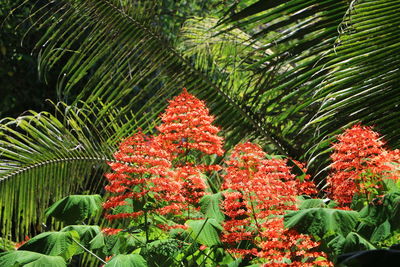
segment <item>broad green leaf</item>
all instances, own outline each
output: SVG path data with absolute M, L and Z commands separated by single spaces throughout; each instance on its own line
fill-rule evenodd
M 162 262 L 164 266 L 173 266 L 176 254 L 180 252 L 183 242 L 175 239 L 167 239 L 163 240 L 157 240 L 152 242 L 147 245 L 146 258 L 151 266 L 156 266 Z
M 354 229 L 359 220 L 358 212 L 352 211 L 348 211 L 335 209 L 321 208 L 312 208 L 308 209 L 288 212 L 284 217 L 285 227 L 295 229 L 301 233 L 309 234 L 319 238 L 325 238 L 332 235 L 341 235 L 345 236 Z
M 79 236 L 77 232 L 73 231 L 67 232 L 45 232 L 38 235 L 28 240 L 25 244 L 20 247 L 21 250 L 26 250 L 40 253 L 52 256 L 60 256 L 67 260 L 73 256 L 77 251 L 79 247 L 74 240 L 74 239 L 79 242 Z
M 375 249 L 375 247 L 367 240 L 357 233 L 353 232 L 351 232 L 345 237 L 339 235 L 334 238 L 330 241 L 328 242 L 327 247 L 332 251 L 331 254 L 337 256 L 345 253 L 350 252 L 361 250 Z
M 400 192 L 393 192 L 384 196 L 382 204 L 371 204 L 366 206 L 359 212 L 362 223 L 366 224 L 367 226 L 376 227 L 381 224 L 387 220 L 391 223 L 393 230 L 399 229 L 400 225 Z
M 126 251 L 130 251 L 134 248 L 141 245 L 145 244 L 145 242 L 142 242 L 143 237 L 139 236 L 138 237 L 134 237 L 130 235 L 105 235 L 101 233 L 93 239 L 90 244 L 92 249 L 97 249 L 102 248 L 102 252 L 106 255 L 109 255 L 126 253 Z
M 107 263 L 106 267 L 147 267 L 147 263 L 143 257 L 138 254 L 127 254 L 129 255 L 123 254 L 119 254 L 115 256 Z M 159 263 L 162 265 L 162 262 Z
M 221 244 L 219 237 L 219 235 L 222 230 L 222 228 L 220 224 L 214 219 L 207 219 L 203 220 L 190 220 L 185 223 L 189 226 L 188 230 L 192 238 L 196 240 L 196 241 L 209 247 Z
M 337 235 L 337 236 L 327 243 L 327 247 L 332 251 L 331 254 L 336 255 L 338 255 L 343 254 L 343 250 L 346 240 L 346 238 L 341 235 Z
M 366 250 L 375 249 L 375 247 L 369 242 L 361 236 L 353 231 L 346 236 L 345 242 L 343 248 L 343 253 L 351 252 L 355 251 Z
M 51 206 L 46 210 L 46 216 L 52 216 L 68 224 L 75 224 L 79 223 L 88 218 L 94 217 L 98 214 L 101 209 L 102 199 L 100 195 L 70 195 L 58 201 Z
M 63 258 L 59 256 L 51 256 L 29 251 L 19 250 L 15 250 L 17 251 L 13 251 L 5 252 L 0 254 L 0 266 L 10 266 L 16 267 L 20 266 L 37 267 L 64 267 L 68 265 Z
M 215 194 L 209 195 L 205 195 L 200 201 L 200 205 L 201 211 L 207 218 L 214 219 L 218 222 L 222 222 L 223 221 L 225 217 L 223 213 L 220 208 L 220 203 L 222 199 L 222 193 L 220 192 Z
M 60 230 L 60 232 L 64 232 L 75 231 L 78 233 L 79 237 L 79 243 L 85 247 L 89 249 L 91 242 L 95 238 L 100 234 L 101 234 L 100 228 L 99 226 L 87 225 L 70 225 Z M 75 254 L 83 253 L 85 251 L 81 248 L 79 248 L 77 252 Z
M 89 243 L 90 250 L 91 249 L 99 249 L 104 247 L 105 245 L 105 238 L 103 233 L 101 232 L 100 231 Z
M 325 208 L 326 206 L 323 200 L 321 199 L 306 199 L 302 201 L 301 200 L 299 208 L 300 210 L 312 208 Z
M 375 229 L 371 236 L 370 241 L 370 242 L 375 244 L 384 240 L 391 236 L 391 226 L 388 220 L 385 220 L 384 222 L 377 227 Z

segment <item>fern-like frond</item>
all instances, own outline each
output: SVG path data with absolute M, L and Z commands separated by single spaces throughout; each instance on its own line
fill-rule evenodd
M 400 0 L 364 0 L 362 1 L 354 1 L 345 18 L 341 27 L 340 35 L 325 67 L 329 72 L 325 77 L 318 89 L 315 98 L 321 100 L 322 104 L 319 112 L 311 123 L 317 124 L 321 133 L 332 133 L 336 130 L 350 124 L 361 121 L 362 123 L 376 126 L 377 130 L 384 135 L 390 146 L 397 149 L 400 145 L 400 131 L 398 126 L 400 122 L 400 109 L 399 105 L 400 99 L 400 23 L 398 16 L 400 9 Z M 316 140 L 321 140 L 321 136 L 316 134 Z
M 96 103 L 99 99 L 107 105 L 120 107 L 120 117 L 130 112 L 134 112 L 137 118 L 141 118 L 136 125 L 145 129 L 157 120 L 157 116 L 165 107 L 168 99 L 177 94 L 184 87 L 201 99 L 207 102 L 212 112 L 217 118 L 217 122 L 235 142 L 246 136 L 259 135 L 283 154 L 291 154 L 291 149 L 279 136 L 272 124 L 268 124 L 246 103 L 247 99 L 240 93 L 233 94 L 223 80 L 209 72 L 196 68 L 190 60 L 185 58 L 176 50 L 159 34 L 156 22 L 150 23 L 146 16 L 142 18 L 142 12 L 134 12 L 134 5 L 128 10 L 117 1 L 112 0 L 88 1 L 57 0 L 47 12 L 38 11 L 32 15 L 33 20 L 40 21 L 45 18 L 40 25 L 49 29 L 38 44 L 40 51 L 40 70 L 44 76 L 58 63 L 65 62 L 60 74 L 59 93 L 61 99 Z
M 314 0 L 287 0 L 283 1 L 257 1 L 250 4 L 246 1 L 239 1 L 238 5 L 233 6 L 226 18 L 219 23 L 221 34 L 239 29 L 247 33 L 252 37 L 246 43 L 263 45 L 257 49 L 265 53 L 261 58 L 257 58 L 248 68 L 257 71 L 262 74 L 255 77 L 254 86 L 247 91 L 246 100 L 250 103 L 249 108 L 264 118 L 264 123 L 272 125 L 280 130 L 280 136 L 289 142 L 297 151 L 301 151 L 298 155 L 304 159 L 305 152 L 314 144 L 309 140 L 314 134 L 315 128 L 303 129 L 304 125 L 309 122 L 319 107 L 319 101 L 313 98 L 316 88 L 323 79 L 325 72 L 326 56 L 332 49 L 339 35 L 338 29 L 349 6 L 348 1 L 326 0 L 322 1 Z
M 46 112 L 38 113 L 31 111 L 24 115 L 15 119 L 7 118 L 0 121 L 0 203 L 1 233 L 3 237 L 21 238 L 28 233 L 42 230 L 42 223 L 45 223 L 43 211 L 51 203 L 71 193 L 77 193 L 85 191 L 99 192 L 103 183 L 103 174 L 107 169 L 106 161 L 113 161 L 112 154 L 118 144 L 113 141 L 115 134 L 112 127 L 102 128 L 96 121 L 97 114 L 100 107 L 90 108 L 86 105 L 80 108 L 73 107 L 60 103 L 56 108 L 56 115 Z M 112 123 L 112 115 L 107 122 Z

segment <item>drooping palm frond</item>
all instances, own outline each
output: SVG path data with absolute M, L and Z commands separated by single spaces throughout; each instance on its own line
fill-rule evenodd
M 197 96 L 207 102 L 212 112 L 217 118 L 217 124 L 223 127 L 231 138 L 237 141 L 246 136 L 257 132 L 284 154 L 290 153 L 290 149 L 273 129 L 272 125 L 265 124 L 256 113 L 244 105 L 241 94 L 233 94 L 224 86 L 224 82 L 206 72 L 197 69 L 177 51 L 157 32 L 157 28 L 145 18 L 141 18 L 142 13 L 124 10 L 118 1 L 76 1 L 60 0 L 55 2 L 51 9 L 43 14 L 40 10 L 34 13 L 33 19 L 46 18 L 41 24 L 49 30 L 39 43 L 41 58 L 40 70 L 45 74 L 57 63 L 65 62 L 61 72 L 59 87 L 60 97 L 65 100 L 76 95 L 76 101 L 83 100 L 87 103 L 94 103 L 100 99 L 108 105 L 121 107 L 121 117 L 125 112 L 132 111 L 142 120 L 137 122 L 139 127 L 146 128 L 148 123 L 154 121 L 166 105 L 168 99 L 177 94 L 184 87 Z
M 192 18 L 187 20 L 181 30 L 180 35 L 181 45 L 180 50 L 183 55 L 192 59 L 196 67 L 211 74 L 218 77 L 218 79 L 224 82 L 224 87 L 229 88 L 229 94 L 243 97 L 249 89 L 255 86 L 254 82 L 260 78 L 261 73 L 260 68 L 251 68 L 252 64 L 266 56 L 272 54 L 273 50 L 260 50 L 264 43 L 254 42 L 249 43 L 250 35 L 238 29 L 233 30 L 221 33 L 221 29 L 214 28 L 220 19 L 208 17 L 206 18 Z
M 376 126 L 376 130 L 383 134 L 391 147 L 397 149 L 400 145 L 400 131 L 398 126 L 400 122 L 400 109 L 399 105 L 400 99 L 400 23 L 398 16 L 400 9 L 400 0 L 362 0 L 353 2 L 340 28 L 340 35 L 336 43 L 335 48 L 327 58 L 328 60 L 324 68 L 329 71 L 319 86 L 314 98 L 322 102 L 319 112 L 310 124 L 318 125 L 318 131 L 314 143 L 321 143 L 326 145 L 336 130 L 360 121 L 364 124 Z
M 265 43 L 259 50 L 271 50 L 264 57 L 254 62 L 253 68 L 258 67 L 263 74 L 258 79 L 257 84 L 248 95 L 248 100 L 252 103 L 251 108 L 264 116 L 266 121 L 280 129 L 283 136 L 303 154 L 309 147 L 309 139 L 313 133 L 314 129 L 301 132 L 302 128 L 311 118 L 318 107 L 317 103 L 312 97 L 316 86 L 322 81 L 324 73 L 325 55 L 332 49 L 339 34 L 337 30 L 350 4 L 346 1 L 327 0 L 323 1 L 311 0 L 298 1 L 294 0 L 287 0 L 283 1 L 257 1 L 240 9 L 236 6 L 227 14 L 227 18 L 221 21 L 220 25 L 226 28 L 226 23 L 232 27 L 221 31 L 224 32 L 239 28 L 251 35 L 250 41 Z M 247 1 L 239 1 L 242 5 Z
M 246 6 L 246 1 L 240 1 L 227 14 L 227 18 L 219 24 L 229 23 L 235 26 L 227 31 L 239 28 L 252 34 L 252 41 L 269 43 L 263 47 L 275 51 L 271 56 L 267 56 L 256 64 L 265 64 L 287 70 L 277 71 L 270 83 L 260 83 L 260 87 L 253 90 L 260 93 L 256 97 L 263 96 L 270 101 L 264 101 L 264 108 L 268 107 L 273 112 L 277 112 L 277 116 L 271 116 L 273 123 L 287 119 L 289 123 L 282 128 L 283 136 L 300 144 L 304 159 L 311 162 L 315 171 L 325 170 L 328 164 L 327 157 L 328 147 L 337 133 L 343 128 L 357 121 L 374 126 L 383 133 L 392 147 L 399 147 L 399 132 L 397 128 L 399 111 L 398 105 L 399 95 L 398 83 L 399 49 L 397 43 L 399 34 L 397 15 L 399 8 L 399 1 L 370 0 L 348 1 L 334 1 L 330 0 L 320 1 L 309 0 L 299 1 L 288 0 L 286 1 L 258 1 Z
M 79 108 L 64 105 L 60 103 L 57 107 L 56 116 L 46 112 L 37 113 L 32 111 L 16 119 L 3 119 L 0 123 L 0 190 L 1 194 L 0 203 L 1 233 L 3 237 L 14 239 L 20 239 L 27 234 L 43 230 L 41 223 L 45 223 L 44 210 L 51 203 L 69 194 L 87 191 L 99 192 L 104 182 L 102 175 L 107 169 L 106 161 L 113 161 L 112 154 L 118 145 L 114 140 L 115 132 L 112 127 L 104 128 L 96 120 L 98 112 L 101 106 L 91 108 L 87 105 Z M 114 114 L 110 114 L 107 121 L 103 116 L 103 123 L 113 123 Z M 114 128 L 120 128 L 118 124 L 114 123 Z

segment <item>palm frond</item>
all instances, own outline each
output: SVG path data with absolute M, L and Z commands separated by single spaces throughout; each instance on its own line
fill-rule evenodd
M 42 230 L 42 223 L 45 223 L 43 211 L 51 203 L 71 193 L 76 193 L 86 191 L 99 192 L 103 181 L 102 175 L 107 169 L 106 161 L 113 161 L 112 154 L 118 144 L 111 140 L 115 134 L 110 126 L 107 132 L 96 123 L 96 117 L 99 107 L 91 108 L 87 105 L 80 108 L 73 107 L 60 103 L 57 107 L 56 116 L 46 112 L 37 113 L 32 111 L 16 119 L 7 118 L 0 121 L 0 190 L 1 194 L 0 203 L 1 233 L 3 237 L 23 239 L 24 235 Z M 109 122 L 112 123 L 112 116 L 109 116 Z
M 232 94 L 229 87 L 224 87 L 224 82 L 195 67 L 177 51 L 159 34 L 156 27 L 146 19 L 141 18 L 142 13 L 125 10 L 117 1 L 100 0 L 76 1 L 61 0 L 55 2 L 50 11 L 44 13 L 39 11 L 33 14 L 33 19 L 47 18 L 40 24 L 49 30 L 38 44 L 41 49 L 40 70 L 44 75 L 60 62 L 65 62 L 59 84 L 59 92 L 61 99 L 67 100 L 77 94 L 76 101 L 83 100 L 87 103 L 94 103 L 100 100 L 108 105 L 121 107 L 121 116 L 127 112 L 133 112 L 141 119 L 136 125 L 145 128 L 154 121 L 166 105 L 168 99 L 175 95 L 184 87 L 201 99 L 206 101 L 217 118 L 217 122 L 233 139 L 238 140 L 256 132 L 275 146 L 277 150 L 284 154 L 289 154 L 291 150 L 279 137 L 272 126 L 267 124 L 252 110 L 245 105 L 240 94 Z
M 341 129 L 357 122 L 376 126 L 377 130 L 383 133 L 391 146 L 395 148 L 399 146 L 399 131 L 397 125 L 399 121 L 398 101 L 399 97 L 398 83 L 399 49 L 397 44 L 399 35 L 397 15 L 400 5 L 399 1 L 370 0 L 348 1 L 316 1 L 312 0 L 298 1 L 288 0 L 286 1 L 258 1 L 238 10 L 238 5 L 232 7 L 233 15 L 227 13 L 227 18 L 219 23 L 225 27 L 227 23 L 233 25 L 227 32 L 238 28 L 250 33 L 253 41 L 268 43 L 262 48 L 273 50 L 272 54 L 255 64 L 267 64 L 266 73 L 271 72 L 271 66 L 278 68 L 273 80 L 268 83 L 260 83 L 259 87 L 253 88 L 262 103 L 261 112 L 271 110 L 266 113 L 273 126 L 285 119 L 288 123 L 281 128 L 283 137 L 303 145 L 299 148 L 303 153 L 303 158 L 312 164 L 315 173 L 326 172 L 328 147 L 336 134 L 340 133 Z
M 250 103 L 249 108 L 264 118 L 264 123 L 272 125 L 279 130 L 280 136 L 286 140 L 299 152 L 298 156 L 304 158 L 305 153 L 312 144 L 310 140 L 314 133 L 314 128 L 303 129 L 304 125 L 311 120 L 318 108 L 319 102 L 313 98 L 315 88 L 323 80 L 326 62 L 325 55 L 331 51 L 339 34 L 338 29 L 349 6 L 348 1 L 327 0 L 323 1 L 311 0 L 298 1 L 294 0 L 284 1 L 257 1 L 238 10 L 239 5 L 233 6 L 231 12 L 227 13 L 227 18 L 220 22 L 221 34 L 239 29 L 251 35 L 247 43 L 254 44 L 259 43 L 264 44 L 257 50 L 264 51 L 264 56 L 256 60 L 249 68 L 256 70 L 261 73 L 254 82 L 255 86 L 246 92 L 246 100 Z M 239 1 L 244 6 L 246 1 Z
M 318 113 L 310 124 L 318 124 L 318 130 L 326 136 L 332 136 L 335 130 L 360 121 L 364 124 L 376 126 L 377 130 L 383 134 L 392 148 L 398 148 L 400 144 L 400 132 L 398 126 L 400 122 L 400 110 L 399 106 L 400 96 L 399 84 L 400 80 L 400 48 L 399 44 L 400 36 L 398 14 L 400 10 L 400 1 L 387 1 L 381 0 L 365 1 L 354 1 L 342 24 L 339 37 L 335 44 L 335 48 L 329 56 L 325 68 L 329 72 L 319 86 L 315 96 L 322 104 Z M 321 135 L 315 135 L 315 143 L 322 139 Z

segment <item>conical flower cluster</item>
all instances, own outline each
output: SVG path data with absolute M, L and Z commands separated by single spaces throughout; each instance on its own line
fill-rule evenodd
M 209 155 L 214 154 L 219 155 L 223 155 L 224 152 L 222 148 L 223 144 L 223 138 L 216 135 L 220 130 L 216 127 L 212 125 L 214 118 L 213 116 L 209 115 L 209 111 L 204 102 L 189 93 L 184 89 L 182 93 L 170 101 L 169 105 L 165 111 L 161 116 L 162 124 L 157 128 L 160 133 L 158 138 L 165 146 L 167 151 L 168 151 L 175 155 L 187 153 L 188 150 L 197 150 Z
M 146 201 L 147 194 L 152 191 L 152 197 L 157 205 L 152 208 L 154 212 L 165 213 L 165 210 L 177 210 L 176 205 L 182 203 L 184 199 L 180 193 L 181 186 L 180 181 L 172 179 L 174 176 L 171 170 L 172 164 L 168 159 L 170 155 L 165 151 L 151 138 L 139 132 L 121 143 L 119 150 L 113 155 L 118 162 L 114 162 L 108 163 L 114 172 L 106 174 L 109 184 L 104 188 L 113 195 L 102 205 L 106 209 L 111 209 L 121 206 L 128 205 L 127 199 L 138 202 Z M 143 210 L 127 213 L 107 214 L 106 218 L 110 219 L 129 218 L 134 218 L 143 214 Z
M 378 133 L 374 132 L 371 128 L 359 125 L 355 125 L 337 137 L 338 142 L 333 145 L 334 152 L 331 156 L 333 163 L 331 164 L 332 174 L 328 177 L 328 181 L 333 199 L 337 201 L 342 206 L 348 205 L 352 202 L 354 194 L 360 194 L 366 196 L 368 201 L 374 196 L 377 196 L 382 188 L 382 178 L 391 178 L 391 172 L 393 169 L 390 163 L 395 160 L 397 151 L 389 151 L 384 148 L 384 143 L 381 139 Z
M 213 119 L 204 103 L 189 93 L 184 89 L 182 93 L 170 101 L 165 113 L 161 115 L 162 123 L 158 128 L 159 133 L 156 137 L 146 135 L 140 132 L 125 140 L 121 143 L 119 149 L 114 155 L 116 162 L 108 163 L 114 172 L 106 174 L 109 183 L 105 188 L 111 195 L 102 206 L 109 211 L 106 215 L 107 219 L 134 218 L 144 215 L 144 211 L 163 215 L 170 214 L 180 214 L 191 209 L 198 210 L 198 203 L 205 194 L 207 186 L 202 173 L 220 170 L 220 166 L 196 162 L 188 159 L 193 151 L 197 157 L 215 154 L 220 155 L 224 152 L 222 148 L 223 139 L 217 135 L 219 129 L 212 125 Z M 143 208 L 129 212 L 124 212 L 128 209 L 118 207 L 132 207 L 132 203 Z M 118 229 L 106 230 L 111 233 L 116 233 Z
M 301 266 L 327 266 L 331 263 L 324 261 L 318 262 L 314 260 L 320 256 L 327 257 L 324 253 L 311 251 L 320 245 L 309 237 L 284 228 L 282 215 L 288 210 L 296 210 L 296 196 L 299 192 L 297 179 L 291 172 L 284 159 L 267 159 L 266 154 L 259 146 L 251 143 L 244 143 L 236 146 L 232 153 L 231 158 L 228 162 L 227 172 L 224 178 L 223 190 L 225 188 L 223 207 L 227 219 L 224 223 L 224 233 L 221 240 L 234 246 L 230 252 L 246 255 L 253 255 L 266 259 L 272 266 L 282 264 L 284 259 L 290 259 L 294 265 Z M 254 247 L 252 250 L 236 248 L 242 241 L 253 243 Z

